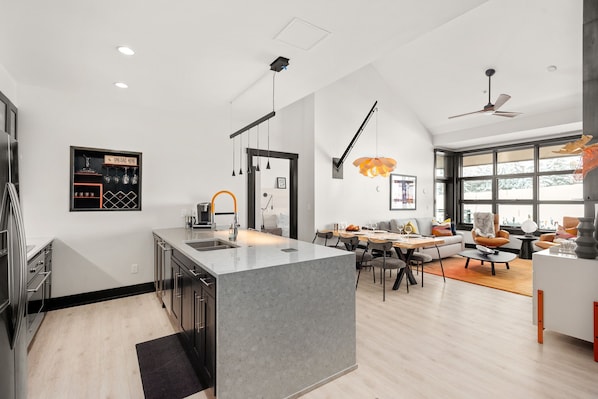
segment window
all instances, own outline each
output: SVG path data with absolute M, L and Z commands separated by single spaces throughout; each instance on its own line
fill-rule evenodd
M 492 199 L 492 179 L 486 179 L 484 180 L 468 180 L 463 182 L 463 199 L 468 200 L 480 200 L 485 199 L 489 200 Z
M 447 218 L 451 218 L 455 221 L 455 197 L 454 192 L 455 164 L 456 154 L 451 152 L 439 150 L 435 150 L 434 166 L 435 174 L 434 209 L 434 217 L 438 220 L 443 220 Z
M 462 177 L 485 176 L 493 174 L 493 163 L 492 152 L 487 154 L 479 154 L 475 155 L 463 156 L 462 169 Z
M 437 220 L 441 221 L 445 219 L 446 209 L 445 211 L 446 197 L 446 182 L 435 182 L 435 203 L 436 203 L 434 216 Z
M 562 144 L 557 145 L 549 145 L 540 147 L 539 152 L 539 171 L 542 172 L 563 171 L 572 170 L 581 170 L 582 164 L 582 159 L 579 155 L 563 154 L 557 153 L 562 148 Z
M 455 154 L 460 167 L 457 171 L 458 175 L 455 181 L 457 185 L 456 196 L 459 212 L 457 220 L 460 224 L 472 224 L 473 212 L 492 212 L 498 214 L 501 226 L 512 229 L 516 234 L 522 222 L 529 218 L 535 220 L 541 230 L 554 230 L 558 224 L 562 223 L 563 216 L 583 216 L 583 183 L 581 176 L 582 159 L 580 154 L 563 154 L 560 150 L 565 144 L 579 139 L 579 137 L 566 138 L 534 143 L 522 144 L 493 149 L 487 149 Z
M 498 198 L 502 200 L 508 200 L 533 199 L 533 177 L 525 177 L 523 178 L 516 178 L 498 179 Z
M 521 223 L 529 218 L 533 216 L 533 207 L 531 204 L 527 205 L 502 204 L 498 204 L 498 210 L 497 212 L 500 217 L 499 222 L 501 226 L 514 227 L 519 227 Z
M 534 157 L 533 148 L 526 148 L 517 150 L 501 151 L 497 153 L 497 174 L 501 175 L 510 174 L 530 173 L 534 171 Z
M 539 177 L 539 199 L 547 201 L 580 200 L 583 200 L 583 182 L 580 175 L 572 174 L 561 174 L 557 175 L 543 175 Z

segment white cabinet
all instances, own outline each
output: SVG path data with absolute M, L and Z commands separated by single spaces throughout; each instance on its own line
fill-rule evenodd
M 538 289 L 543 291 L 544 328 L 594 343 L 595 338 L 594 325 L 594 302 L 598 301 L 598 260 L 579 259 L 573 256 L 550 254 L 549 250 L 533 253 L 533 324 L 538 325 Z

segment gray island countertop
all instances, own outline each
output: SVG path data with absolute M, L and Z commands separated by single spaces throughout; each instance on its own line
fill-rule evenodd
M 178 228 L 152 230 L 154 234 L 215 277 L 216 287 L 216 351 L 215 382 L 216 396 L 220 399 L 257 398 L 267 399 L 294 398 L 356 368 L 355 279 L 355 255 L 351 252 L 249 230 L 240 230 L 235 244 L 239 247 L 202 252 L 195 250 L 186 242 L 217 238 L 228 242 L 228 231 L 194 230 Z
M 254 270 L 271 267 L 334 257 L 351 254 L 340 250 L 310 243 L 251 230 L 240 230 L 236 241 L 231 241 L 238 248 L 202 252 L 198 251 L 186 244 L 188 242 L 213 238 L 218 238 L 228 242 L 228 231 L 196 230 L 181 228 L 171 228 L 169 229 L 155 229 L 154 232 L 174 248 L 189 258 L 202 266 L 215 277 L 225 274 Z

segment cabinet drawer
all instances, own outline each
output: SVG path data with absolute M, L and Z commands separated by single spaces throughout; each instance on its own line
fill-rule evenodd
M 39 271 L 44 269 L 45 263 L 45 255 L 44 251 L 40 251 L 35 257 L 28 262 L 28 281 L 30 281 Z
M 184 265 L 192 276 L 194 280 L 198 281 L 208 293 L 215 297 L 216 285 L 216 278 L 211 275 L 207 271 L 190 259 L 180 252 L 173 248 L 173 257 L 182 265 Z

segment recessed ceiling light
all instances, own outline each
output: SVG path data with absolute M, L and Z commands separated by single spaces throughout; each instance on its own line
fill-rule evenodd
M 128 86 L 126 83 L 122 82 L 115 82 L 114 85 L 119 88 L 125 89 L 129 87 Z
M 116 49 L 121 53 L 127 55 L 134 55 L 135 53 L 135 51 L 130 48 L 126 46 L 120 46 Z
M 557 66 L 553 65 L 550 65 L 546 68 L 548 72 L 555 72 L 557 70 Z

